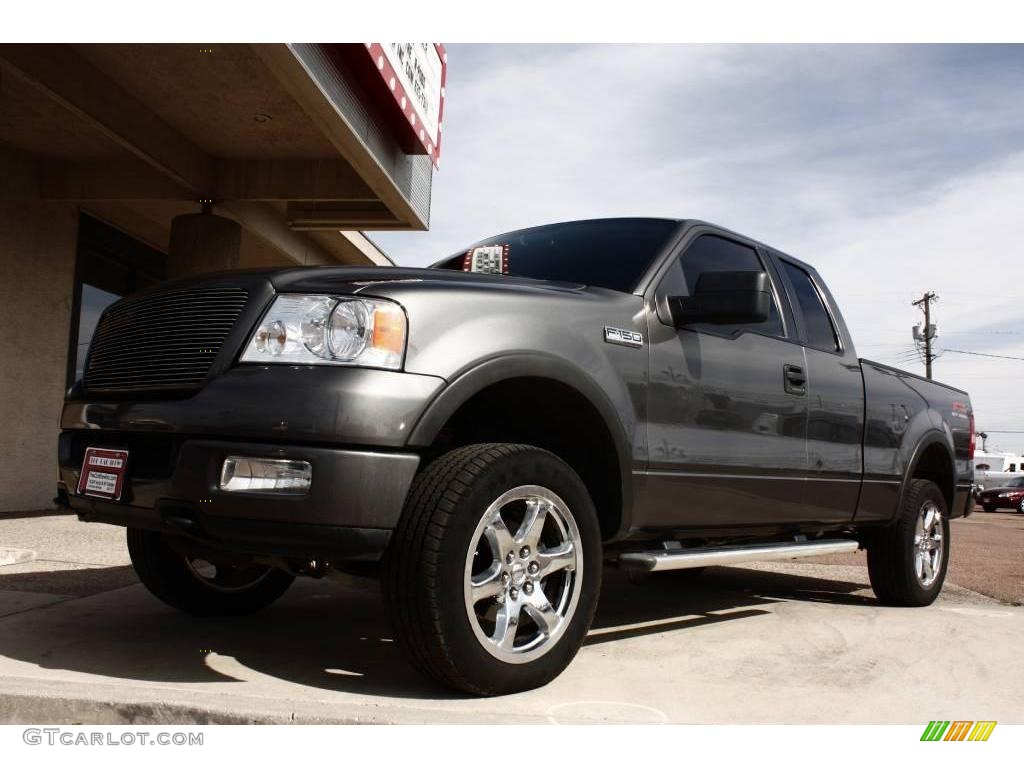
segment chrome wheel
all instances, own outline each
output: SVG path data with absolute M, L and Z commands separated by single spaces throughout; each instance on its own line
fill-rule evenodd
M 192 576 L 211 589 L 223 592 L 235 592 L 247 590 L 264 580 L 272 570 L 269 566 L 257 565 L 233 565 L 206 560 L 202 558 L 186 556 L 185 561 L 188 570 Z
M 473 533 L 465 564 L 464 597 L 469 621 L 479 642 L 493 656 L 508 663 L 527 663 L 542 656 L 553 647 L 570 622 L 578 604 L 583 565 L 581 537 L 576 523 L 564 501 L 548 488 L 528 485 L 511 489 L 489 505 Z
M 915 558 L 915 573 L 918 581 L 922 587 L 929 588 L 939 576 L 942 568 L 944 544 L 942 514 L 941 510 L 934 501 L 929 500 L 922 505 L 917 518 L 914 538 Z

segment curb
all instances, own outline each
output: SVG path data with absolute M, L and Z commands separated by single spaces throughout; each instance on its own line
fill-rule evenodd
M 500 725 L 521 722 L 540 725 L 551 723 L 545 713 L 530 714 L 524 719 L 512 719 L 503 711 L 472 712 L 397 705 L 393 702 L 367 701 L 341 703 L 302 697 L 289 700 L 232 694 L 196 695 L 171 688 L 152 688 L 49 679 L 45 680 L 0 676 L 0 725 L 156 725 L 167 726 L 212 725 L 269 725 L 282 724 L 321 725 L 455 724 L 466 723 Z
M 0 566 L 4 566 L 34 561 L 38 555 L 35 551 L 23 549 L 0 547 Z
M 60 725 L 88 724 L 93 725 L 258 725 L 296 722 L 290 719 L 218 711 L 206 708 L 155 702 L 124 702 L 79 698 L 24 694 L 6 694 L 0 701 L 0 723 L 11 725 L 28 725 L 42 723 Z

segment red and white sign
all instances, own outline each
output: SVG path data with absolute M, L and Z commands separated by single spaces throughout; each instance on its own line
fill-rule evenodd
M 509 244 L 500 244 L 489 246 L 480 246 L 467 251 L 463 259 L 463 271 L 491 274 L 509 274 Z
M 128 456 L 127 450 L 88 447 L 86 451 L 77 488 L 77 494 L 115 501 L 119 500 L 123 492 Z
M 365 43 L 373 64 L 400 110 L 413 136 L 421 147 L 432 159 L 435 166 L 439 166 L 443 112 L 447 66 L 447 55 L 443 45 L 436 43 Z

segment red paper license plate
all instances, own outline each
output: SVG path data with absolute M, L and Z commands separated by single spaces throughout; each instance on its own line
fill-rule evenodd
M 120 499 L 123 491 L 128 457 L 128 450 L 110 449 L 90 447 L 86 449 L 76 494 L 116 501 Z

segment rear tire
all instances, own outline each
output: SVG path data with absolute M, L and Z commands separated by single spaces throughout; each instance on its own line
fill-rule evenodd
M 871 585 L 880 602 L 892 606 L 923 606 L 932 604 L 940 592 L 946 575 L 949 554 L 950 530 L 945 500 L 938 486 L 931 481 L 918 479 L 910 481 L 897 521 L 891 526 L 877 532 L 867 545 L 868 568 Z
M 1019 502 L 1017 506 L 1017 511 L 1021 513 L 1024 513 L 1024 498 L 1022 498 Z
M 229 564 L 226 560 L 219 563 L 191 558 L 173 549 L 159 532 L 128 528 L 127 541 L 132 564 L 140 580 L 154 596 L 174 608 L 198 616 L 233 616 L 249 614 L 268 606 L 284 594 L 294 580 L 293 576 L 273 567 L 254 564 L 248 565 Z
M 507 694 L 543 686 L 562 672 L 578 652 L 591 623 L 600 590 L 602 559 L 600 529 L 592 500 L 576 472 L 557 456 L 536 447 L 510 444 L 478 444 L 455 449 L 433 461 L 415 479 L 385 562 L 385 589 L 396 640 L 419 671 L 448 687 L 476 695 Z

